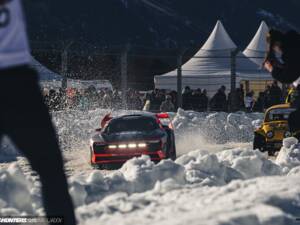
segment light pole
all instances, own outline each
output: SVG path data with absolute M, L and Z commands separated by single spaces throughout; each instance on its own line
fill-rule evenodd
M 61 74 L 63 77 L 62 84 L 62 88 L 65 89 L 67 88 L 67 81 L 68 65 L 68 51 L 71 46 L 74 42 L 72 41 L 68 41 L 63 49 L 61 56 Z

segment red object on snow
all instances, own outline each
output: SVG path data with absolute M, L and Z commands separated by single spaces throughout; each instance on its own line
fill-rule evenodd
M 110 113 L 106 115 L 105 115 L 103 119 L 102 120 L 100 126 L 101 124 L 101 128 L 104 128 L 107 124 L 113 117 L 112 118 L 111 113 Z

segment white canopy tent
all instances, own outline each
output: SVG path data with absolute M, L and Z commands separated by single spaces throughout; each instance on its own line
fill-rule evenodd
M 244 51 L 244 55 L 248 57 L 248 58 L 259 66 L 263 65 L 262 64 L 267 51 L 267 49 L 266 36 L 269 31 L 269 29 L 267 25 L 263 20 L 257 32 L 252 40 Z
M 214 29 L 206 42 L 201 49 L 197 52 L 195 56 L 182 66 L 182 87 L 190 86 L 190 88 L 195 89 L 199 88 L 207 90 L 208 96 L 212 96 L 219 89 L 221 85 L 224 85 L 228 91 L 230 90 L 231 76 L 231 52 L 237 49 L 237 47 L 228 34 L 221 22 L 222 21 L 218 21 Z M 236 82 L 237 86 L 241 80 L 252 79 L 265 79 L 268 75 L 241 53 L 239 51 L 236 61 L 236 71 L 237 77 Z M 177 90 L 177 69 L 164 75 L 154 77 L 155 88 L 162 89 Z

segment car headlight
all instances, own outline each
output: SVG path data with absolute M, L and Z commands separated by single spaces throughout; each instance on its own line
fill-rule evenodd
M 118 146 L 116 145 L 109 145 L 108 148 L 111 149 L 117 149 Z
M 284 137 L 287 138 L 292 136 L 292 135 L 290 131 L 286 131 L 284 134 Z
M 146 148 L 147 146 L 147 144 L 145 143 L 139 143 L 138 146 L 140 148 Z
M 274 132 L 272 131 L 268 131 L 270 132 L 267 132 L 266 136 L 269 138 L 273 138 L 274 134 Z

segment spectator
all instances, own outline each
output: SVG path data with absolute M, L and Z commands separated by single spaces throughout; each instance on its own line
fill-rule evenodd
M 191 104 L 190 102 L 192 110 L 196 111 L 200 111 L 200 106 L 201 102 L 200 104 L 201 98 L 201 89 L 198 89 L 192 92 L 191 100 Z
M 255 103 L 253 109 L 253 111 L 258 112 L 264 112 L 265 108 L 265 94 L 264 92 L 260 92 L 258 98 Z
M 270 106 L 280 104 L 282 103 L 282 91 L 278 85 L 277 81 L 273 81 L 273 82 L 269 90 L 269 96 Z
M 192 110 L 192 92 L 189 86 L 186 86 L 184 89 L 182 96 L 183 105 L 182 103 L 182 105 L 184 110 Z
M 30 53 L 22 9 L 21 0 L 0 0 L 0 4 L 1 10 L 7 12 L 8 17 L 1 15 L 0 38 L 0 53 L 1 57 L 0 66 L 0 97 L 1 101 L 0 120 L 0 140 L 3 135 L 8 135 L 28 160 L 33 170 L 37 172 L 41 185 L 44 208 L 47 216 L 63 216 L 65 224 L 72 225 L 76 224 L 74 212 L 74 207 L 68 189 L 67 179 L 65 175 L 62 155 L 59 146 L 55 130 L 46 106 L 43 101 L 43 99 L 38 82 L 38 75 L 30 66 L 32 59 Z
M 218 91 L 213 97 L 210 102 L 210 107 L 212 111 L 227 111 L 227 98 L 225 93 L 226 89 L 226 87 L 225 86 L 221 86 L 221 87 Z
M 236 90 L 237 100 L 238 110 L 243 110 L 245 108 L 244 101 L 244 95 L 245 97 L 244 92 L 243 86 L 241 83 L 240 88 L 237 88 Z
M 254 104 L 253 92 L 248 92 L 250 93 L 247 93 L 244 99 L 244 103 L 246 110 L 247 113 L 252 112 L 252 111 Z
M 147 99 L 143 108 L 143 111 L 150 111 L 151 109 L 151 103 L 150 99 Z
M 103 104 L 104 108 L 106 108 L 111 109 L 112 105 L 112 95 L 111 91 L 106 91 L 103 97 Z
M 177 92 L 175 91 L 171 91 L 169 95 L 173 96 L 172 97 L 172 99 L 175 109 L 179 108 L 178 107 L 177 100 L 178 95 L 177 97 Z
M 297 81 L 300 75 L 299 59 L 300 39 L 300 35 L 295 31 L 290 31 L 286 33 L 276 30 L 270 30 L 270 31 L 267 37 L 267 41 L 269 45 L 269 51 L 266 58 L 264 63 L 264 67 L 270 72 L 275 79 L 283 83 L 288 84 L 295 82 L 299 92 L 299 85 Z M 300 97 L 298 97 L 295 103 L 297 110 L 290 114 L 288 121 L 290 129 L 294 134 L 300 130 Z
M 172 98 L 169 94 L 168 96 L 167 94 L 166 99 L 164 102 L 163 101 L 160 107 L 160 111 L 163 112 L 174 112 L 175 110 L 174 104 L 172 102 Z
M 199 111 L 202 112 L 204 112 L 208 110 L 208 101 L 209 101 L 207 96 L 207 92 L 206 89 L 204 89 L 201 94 L 200 97 Z

